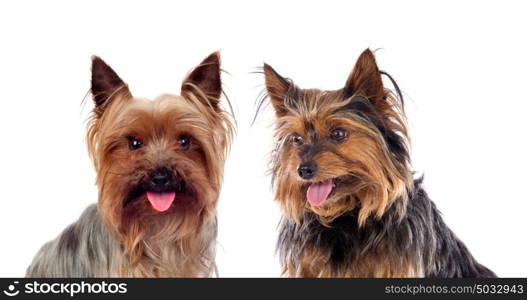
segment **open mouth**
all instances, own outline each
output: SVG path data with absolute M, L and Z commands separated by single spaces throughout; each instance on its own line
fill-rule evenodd
M 178 197 L 190 196 L 190 191 L 187 187 L 186 183 L 182 180 L 180 180 L 175 183 L 162 188 L 152 187 L 148 185 L 140 185 L 129 193 L 129 195 L 123 203 L 123 207 L 125 207 L 133 202 L 137 199 L 140 199 L 144 197 L 148 200 L 148 202 L 155 211 L 162 212 L 167 211 L 172 205 Z
M 306 196 L 307 200 L 311 205 L 316 206 L 320 206 L 324 204 L 331 196 L 334 192 L 338 184 L 343 181 L 344 178 L 338 177 L 336 178 L 329 179 L 322 181 L 309 183 L 309 185 L 306 192 Z

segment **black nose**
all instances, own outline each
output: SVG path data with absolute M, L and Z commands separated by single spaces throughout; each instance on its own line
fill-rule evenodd
M 162 187 L 167 186 L 170 182 L 170 175 L 171 177 L 169 170 L 165 168 L 159 168 L 151 174 L 151 182 L 153 186 L 158 187 Z
M 299 166 L 297 170 L 298 173 L 301 178 L 308 180 L 314 177 L 316 173 L 317 169 L 317 165 L 315 163 L 309 162 L 311 163 L 304 163 Z

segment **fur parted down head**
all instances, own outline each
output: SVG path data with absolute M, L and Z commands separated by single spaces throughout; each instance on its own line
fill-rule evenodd
M 99 192 L 99 211 L 108 230 L 120 238 L 131 261 L 138 261 L 146 249 L 161 256 L 160 244 L 184 240 L 181 245 L 187 258 L 201 255 L 199 232 L 205 222 L 215 222 L 215 209 L 221 186 L 225 159 L 233 132 L 233 128 L 227 113 L 221 108 L 219 103 L 222 92 L 220 76 L 220 55 L 216 52 L 207 57 L 203 62 L 191 71 L 182 84 L 180 96 L 167 94 L 159 96 L 152 101 L 133 97 L 128 87 L 110 67 L 99 57 L 92 57 L 92 75 L 91 90 L 95 104 L 90 121 L 87 136 L 89 151 L 96 169 Z
M 404 213 L 407 192 L 411 190 L 412 178 L 409 168 L 408 140 L 401 96 L 396 85 L 396 94 L 384 88 L 381 76 L 383 72 L 378 69 L 373 53 L 366 49 L 358 59 L 343 88 L 338 90 L 326 91 L 315 89 L 303 89 L 295 85 L 292 81 L 281 76 L 270 65 L 264 64 L 264 71 L 267 94 L 276 112 L 276 147 L 273 153 L 272 170 L 277 199 L 281 204 L 285 216 L 298 222 L 306 211 L 314 211 L 322 223 L 327 225 L 336 218 L 347 212 L 358 209 L 358 221 L 361 226 L 369 216 L 380 217 L 390 205 L 400 201 L 401 217 Z

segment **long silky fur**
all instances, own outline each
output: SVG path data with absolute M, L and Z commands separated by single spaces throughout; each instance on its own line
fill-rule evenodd
M 358 226 L 358 208 L 333 220 L 329 226 L 322 225 L 315 213 L 310 212 L 305 214 L 300 223 L 283 218 L 280 224 L 278 247 L 284 274 L 294 277 L 462 277 L 495 277 L 494 273 L 476 261 L 467 248 L 446 225 L 434 203 L 429 198 L 422 186 L 422 179 L 416 179 L 402 221 L 397 206 L 392 206 L 379 218 L 368 218 L 363 226 Z
M 77 221 L 65 229 L 59 236 L 42 247 L 33 260 L 26 273 L 27 277 L 208 277 L 217 274 L 215 256 L 217 229 L 216 206 L 222 183 L 224 164 L 235 129 L 228 114 L 219 104 L 219 98 L 212 99 L 196 84 L 187 80 L 183 84 L 181 96 L 161 95 L 151 103 L 143 100 L 134 100 L 124 83 L 112 91 L 105 102 L 96 103 L 88 124 L 87 139 L 89 153 L 97 172 L 97 185 L 99 189 L 99 202 L 88 207 Z M 112 149 L 116 147 L 116 140 L 121 139 L 125 128 L 150 125 L 154 122 L 170 127 L 177 123 L 199 140 L 201 154 L 204 158 L 203 168 L 196 167 L 201 163 L 184 157 L 159 151 L 143 158 L 139 165 L 131 166 L 128 157 L 116 157 Z M 178 171 L 196 191 L 196 203 L 186 203 L 161 214 L 153 213 L 144 201 L 134 201 L 124 209 L 123 198 L 127 188 L 146 176 L 150 167 L 155 167 L 157 160 L 178 166 Z M 130 114 L 130 107 L 146 116 L 144 122 Z M 155 119 L 150 119 L 155 111 L 159 113 Z M 167 141 L 161 140 L 159 145 L 166 145 Z M 155 136 L 159 139 L 159 131 Z
M 215 240 L 217 231 L 215 219 L 204 226 L 195 238 L 170 242 L 166 241 L 160 248 L 163 252 L 157 253 L 146 246 L 139 263 L 130 266 L 129 256 L 124 252 L 122 243 L 110 235 L 102 220 L 96 204 L 91 204 L 82 214 L 79 220 L 69 226 L 55 239 L 47 243 L 39 250 L 26 272 L 26 276 L 31 277 L 172 277 L 188 277 L 211 276 L 216 270 L 214 261 L 215 251 Z M 186 249 L 194 249 L 190 253 Z
M 283 215 L 279 228 L 279 236 L 277 247 L 284 275 L 292 277 L 496 277 L 494 273 L 476 261 L 467 248 L 445 224 L 439 211 L 423 189 L 422 178 L 414 179 L 410 166 L 409 141 L 401 92 L 395 82 L 386 72 L 378 71 L 372 52 L 365 50 L 346 84 L 353 85 L 353 81 L 369 84 L 370 74 L 360 74 L 369 70 L 377 74 L 377 80 L 381 81 L 381 75 L 388 76 L 395 88 L 395 92 L 384 88 L 380 82 L 374 83 L 375 89 L 355 85 L 354 90 L 347 88 L 335 91 L 300 89 L 289 79 L 283 78 L 270 67 L 265 64 L 267 94 L 260 99 L 259 108 L 268 97 L 273 105 L 277 116 L 275 134 L 276 144 L 272 153 L 271 170 L 276 199 L 282 207 Z M 324 176 L 331 177 L 347 174 L 351 179 L 333 202 L 324 207 L 311 206 L 306 201 L 305 186 L 291 166 L 298 165 L 302 150 L 297 155 L 288 145 L 291 130 L 304 131 L 309 127 L 313 136 L 321 136 L 323 121 L 338 117 L 354 130 L 355 137 L 363 137 L 350 154 L 358 159 L 350 159 L 332 147 L 322 144 L 319 148 L 318 165 L 324 164 Z

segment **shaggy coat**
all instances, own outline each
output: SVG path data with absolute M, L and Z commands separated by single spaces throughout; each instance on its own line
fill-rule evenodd
M 233 132 L 229 116 L 220 106 L 221 89 L 219 53 L 213 53 L 192 71 L 183 82 L 180 96 L 164 94 L 151 101 L 133 97 L 127 86 L 111 68 L 98 57 L 93 57 L 91 91 L 95 103 L 87 134 L 88 148 L 96 170 L 99 195 L 98 203 L 87 208 L 78 221 L 67 228 L 59 237 L 43 246 L 27 270 L 28 277 L 187 277 L 210 276 L 215 273 L 216 221 L 216 206 L 221 187 L 225 159 Z
M 267 95 L 276 113 L 275 146 L 271 162 L 275 197 L 283 210 L 278 247 L 284 274 L 293 277 L 495 277 L 494 273 L 476 261 L 465 246 L 444 223 L 439 212 L 422 187 L 422 179 L 414 179 L 410 166 L 408 133 L 401 94 L 397 85 L 389 75 L 379 70 L 372 52 L 368 49 L 361 54 L 343 89 L 331 91 L 299 88 L 290 80 L 281 76 L 269 65 L 264 65 Z M 381 76 L 386 75 L 395 87 L 395 92 L 385 89 Z

